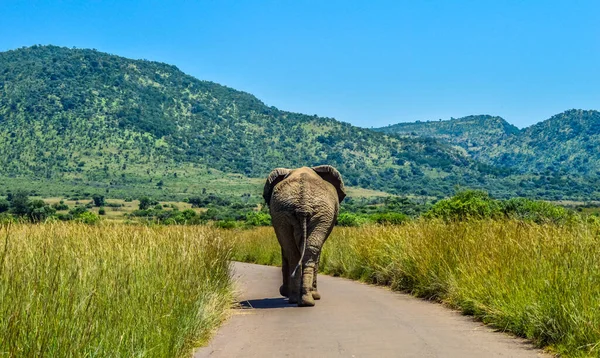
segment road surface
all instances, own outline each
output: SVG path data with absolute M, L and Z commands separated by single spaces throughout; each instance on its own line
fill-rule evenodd
M 298 307 L 289 304 L 278 293 L 281 277 L 280 268 L 240 263 L 234 263 L 233 269 L 237 284 L 241 306 L 217 332 L 207 347 L 199 348 L 194 354 L 194 358 L 211 357 L 312 357 L 524 357 L 548 357 L 524 341 L 493 330 L 439 304 L 424 301 L 405 294 L 394 293 L 384 288 L 363 284 L 348 280 L 319 275 L 319 288 L 322 298 L 314 307 Z

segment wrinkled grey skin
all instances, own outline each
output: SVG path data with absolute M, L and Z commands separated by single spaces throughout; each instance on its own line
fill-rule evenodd
M 283 168 L 277 168 L 271 172 L 265 184 L 263 196 L 270 209 L 274 229 L 281 247 L 283 284 L 280 288 L 280 293 L 289 298 L 289 303 L 296 303 L 300 306 L 314 306 L 316 300 L 320 299 L 320 295 L 317 290 L 317 274 L 320 255 L 322 247 L 332 230 L 336 221 L 339 210 L 339 204 L 346 196 L 341 175 L 335 168 L 327 165 L 312 168 L 304 167 L 292 170 Z

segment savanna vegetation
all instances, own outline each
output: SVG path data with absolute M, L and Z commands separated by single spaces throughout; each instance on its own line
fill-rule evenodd
M 186 75 L 174 66 L 145 60 L 132 60 L 92 50 L 72 49 L 50 46 L 34 46 L 0 53 L 0 195 L 6 195 L 8 190 L 25 189 L 36 195 L 69 197 L 91 193 L 122 199 L 147 195 L 162 200 L 181 200 L 204 191 L 225 195 L 249 194 L 259 200 L 261 180 L 275 167 L 296 167 L 307 165 L 332 164 L 343 173 L 346 185 L 380 190 L 399 195 L 416 195 L 441 198 L 452 194 L 456 185 L 487 190 L 496 197 L 526 196 L 551 200 L 594 200 L 600 198 L 600 179 L 594 176 L 581 176 L 580 172 L 592 173 L 597 158 L 584 159 L 581 148 L 594 149 L 596 126 L 590 126 L 587 117 L 563 130 L 556 130 L 557 142 L 544 148 L 576 148 L 576 154 L 562 153 L 543 168 L 527 172 L 507 165 L 494 166 L 474 160 L 462 150 L 435 138 L 390 136 L 327 118 L 288 112 L 266 105 L 250 94 Z M 501 123 L 489 130 L 492 137 L 515 129 Z M 537 147 L 514 153 L 539 153 L 545 137 L 541 135 Z M 572 171 L 562 164 L 573 161 L 586 170 Z M 579 144 L 581 135 L 588 139 L 583 147 Z M 579 133 L 576 137 L 564 136 L 560 133 Z
M 323 248 L 319 269 L 324 273 L 386 286 L 427 299 L 443 302 L 500 329 L 532 340 L 535 344 L 567 357 L 600 357 L 600 252 L 600 221 L 574 220 L 566 224 L 538 223 L 516 219 L 491 219 L 447 220 L 422 218 L 399 225 L 384 225 L 370 224 L 359 227 L 337 227 Z M 230 240 L 235 242 L 234 259 L 243 261 L 271 265 L 280 265 L 279 246 L 272 230 L 268 228 L 258 228 L 251 230 L 226 232 Z
M 0 252 L 0 351 L 12 356 L 124 355 L 129 356 L 182 356 L 207 339 L 212 329 L 218 325 L 232 301 L 231 284 L 227 272 L 229 259 L 272 265 L 280 265 L 280 249 L 270 224 L 270 216 L 263 210 L 250 210 L 238 221 L 203 219 L 202 214 L 232 204 L 215 197 L 203 196 L 190 198 L 184 211 L 172 208 L 183 203 L 160 203 L 146 197 L 119 205 L 132 204 L 130 214 L 144 212 L 144 220 L 116 222 L 94 213 L 98 205 L 116 205 L 113 200 L 95 196 L 86 205 L 93 206 L 86 212 L 98 216 L 98 221 L 73 220 L 64 223 L 52 216 L 35 225 L 27 219 L 7 220 L 0 227 L 0 236 L 3 240 Z M 540 346 L 547 347 L 568 357 L 599 356 L 600 334 L 600 259 L 597 247 L 600 242 L 600 217 L 590 204 L 580 211 L 527 199 L 498 200 L 481 191 L 463 191 L 452 197 L 433 203 L 398 197 L 352 199 L 345 203 L 337 227 L 323 249 L 320 268 L 322 272 L 387 286 L 425 298 L 440 301 L 493 325 L 530 339 Z M 22 193 L 16 193 L 8 200 L 0 200 L 0 207 L 14 213 L 14 202 L 24 202 Z M 44 206 L 60 212 L 72 212 L 71 201 L 55 201 Z M 171 213 L 167 220 L 150 220 L 157 213 Z M 30 199 L 21 207 L 37 210 Z M 197 218 L 179 222 L 175 219 L 178 215 Z
M 280 254 L 261 195 L 265 175 L 275 167 L 295 167 L 327 163 L 338 167 L 350 191 L 367 195 L 349 195 L 342 205 L 336 228 L 325 247 L 320 268 L 323 272 L 379 284 L 445 303 L 569 357 L 600 356 L 600 224 L 599 121 L 598 111 L 571 110 L 521 131 L 495 116 L 472 116 L 457 120 L 399 125 L 386 129 L 391 135 L 360 128 L 333 119 L 288 112 L 266 105 L 250 94 L 188 76 L 174 66 L 143 60 L 132 60 L 95 51 L 44 46 L 0 52 L 0 356 L 183 356 L 205 339 L 221 320 L 233 297 L 227 272 L 229 259 L 279 265 Z M 483 189 L 462 191 L 451 197 L 457 187 Z M 534 199 L 561 201 L 562 206 Z
M 203 343 L 222 320 L 232 300 L 232 289 L 228 271 L 232 242 L 224 240 L 221 232 L 206 226 L 198 227 L 174 226 L 149 226 L 114 224 L 93 225 L 60 222 L 41 224 L 14 224 L 0 225 L 0 355 L 11 357 L 70 357 L 74 356 L 167 357 L 189 356 L 193 347 Z

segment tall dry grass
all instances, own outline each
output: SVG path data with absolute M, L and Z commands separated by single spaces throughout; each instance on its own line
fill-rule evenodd
M 54 223 L 38 225 L 22 224 L 0 227 L 0 356 L 27 357 L 107 356 L 122 357 L 171 357 L 189 354 L 192 347 L 207 339 L 211 331 L 220 323 L 231 300 L 231 284 L 228 273 L 231 245 L 220 238 L 219 231 L 205 227 L 154 227 L 118 225 L 91 226 L 71 223 Z
M 421 220 L 398 226 L 368 226 L 357 228 L 336 228 L 325 245 L 319 268 L 326 273 L 389 286 L 394 289 L 410 292 L 416 296 L 442 301 L 499 328 L 530 339 L 539 345 L 571 357 L 586 356 L 600 357 L 600 227 L 583 223 L 574 223 L 566 226 L 530 224 L 517 221 L 478 221 L 451 223 L 433 220 Z M 260 228 L 251 231 L 231 232 L 231 240 L 236 240 L 235 259 L 264 264 L 279 264 L 279 247 L 271 228 Z

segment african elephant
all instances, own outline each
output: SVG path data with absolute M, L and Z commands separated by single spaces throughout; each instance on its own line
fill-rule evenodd
M 273 226 L 278 240 L 281 247 L 283 284 L 280 288 L 281 295 L 289 298 L 289 303 L 296 303 L 300 306 L 314 306 L 316 300 L 320 299 L 320 295 L 317 290 L 317 273 L 321 249 L 332 230 L 336 221 L 339 209 L 339 205 L 346 195 L 342 178 L 340 174 L 333 166 L 323 165 L 311 168 L 305 167 L 292 170 L 283 168 L 274 169 L 267 178 L 264 188 L 263 196 L 270 210 Z

